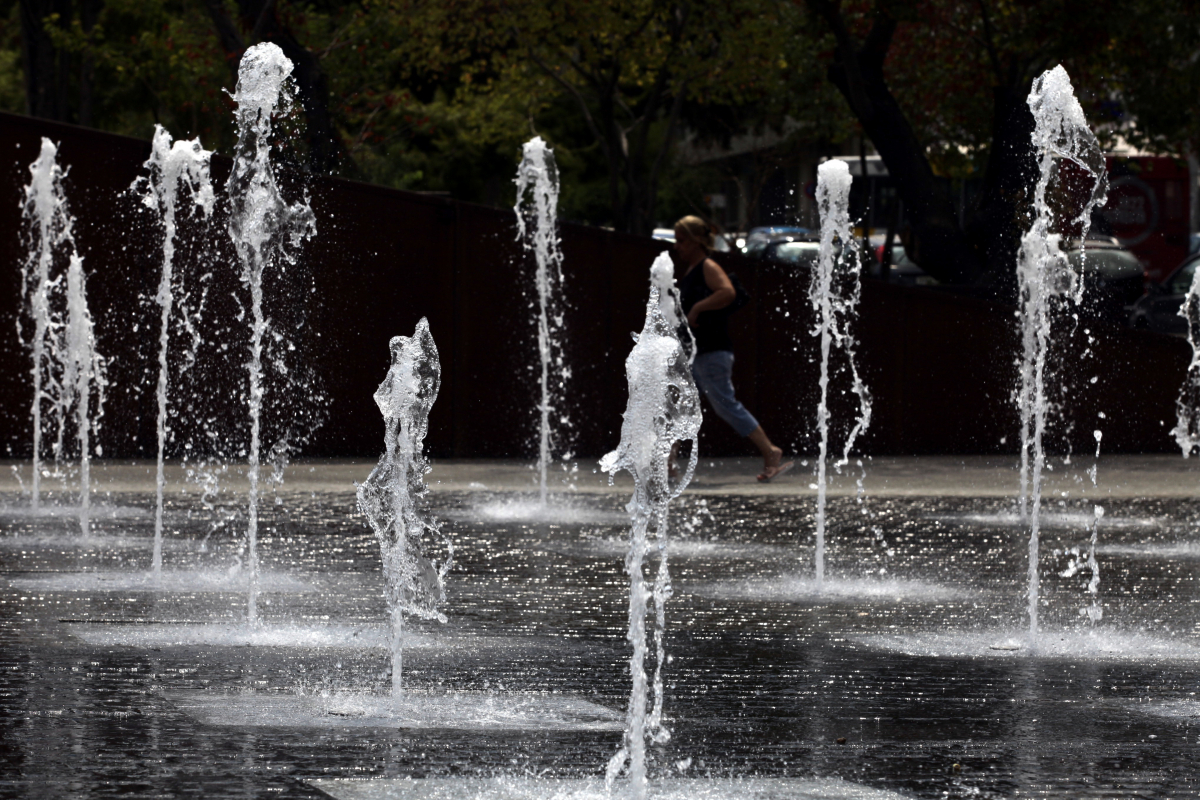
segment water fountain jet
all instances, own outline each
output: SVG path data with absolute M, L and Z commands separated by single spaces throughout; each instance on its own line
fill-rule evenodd
M 292 98 L 289 80 L 294 66 L 277 45 L 262 42 L 247 49 L 239 66 L 238 85 L 232 99 L 237 103 L 238 140 L 227 188 L 232 210 L 228 227 L 241 263 L 241 282 L 250 291 L 251 305 L 249 360 L 247 364 L 250 437 L 248 456 L 248 523 L 247 527 L 249 588 L 247 620 L 257 623 L 258 564 L 257 543 L 261 418 L 265 391 L 263 369 L 263 341 L 271 326 L 263 308 L 263 278 L 267 268 L 293 262 L 301 243 L 316 234 L 315 217 L 307 201 L 289 205 L 281 195 L 270 156 L 274 114 L 290 110 Z
M 192 202 L 193 211 L 199 209 L 207 218 L 212 213 L 214 196 L 209 174 L 210 151 L 203 150 L 198 139 L 172 142 L 170 134 L 160 126 L 156 125 L 150 157 L 143 166 L 150 174 L 135 181 L 130 189 L 140 194 L 145 207 L 160 212 L 164 231 L 160 280 L 154 301 L 161 307 L 157 388 L 157 452 L 154 542 L 151 571 L 156 577 L 161 574 L 163 525 L 164 461 L 168 425 L 167 414 L 169 372 L 168 359 L 171 323 L 177 289 L 174 268 L 177 205 L 180 187 L 186 189 Z
M 661 726 L 662 704 L 663 630 L 665 626 L 665 604 L 671 594 L 667 557 L 668 505 L 689 484 L 697 462 L 697 442 L 701 419 L 699 395 L 691 374 L 690 351 L 679 337 L 683 316 L 673 276 L 674 266 L 668 253 L 661 253 L 651 267 L 651 286 L 644 326 L 626 362 L 629 395 L 618 448 L 602 458 L 600 467 L 612 477 L 621 470 L 631 473 L 635 483 L 635 492 L 627 507 L 632 521 L 626 567 L 630 580 L 628 639 L 633 648 L 630 665 L 632 680 L 624 743 L 608 764 L 606 782 L 610 787 L 627 763 L 633 800 L 645 800 L 647 789 L 645 742 L 648 735 L 661 742 L 670 736 Z M 648 594 L 653 597 L 656 613 L 655 641 L 658 661 L 654 682 L 655 701 L 648 724 L 646 717 L 648 685 L 644 664 L 647 650 L 646 623 Z M 659 572 L 648 593 L 643 572 L 648 530 L 653 523 L 659 560 Z M 673 446 L 684 441 L 691 443 L 689 462 L 678 479 L 671 480 L 669 465 Z
M 1103 154 L 1085 119 L 1065 70 L 1060 65 L 1035 79 L 1027 101 L 1036 123 L 1032 139 L 1040 173 L 1034 189 L 1034 220 L 1029 230 L 1023 235 L 1017 263 L 1019 314 L 1023 346 L 1017 402 L 1021 417 L 1021 464 L 1020 507 L 1022 515 L 1028 514 L 1030 533 L 1028 556 L 1028 607 L 1030 648 L 1035 647 L 1038 633 L 1039 563 L 1039 533 L 1042 473 L 1046 460 L 1043 443 L 1047 414 L 1045 383 L 1046 361 L 1054 319 L 1066 303 L 1080 304 L 1084 281 L 1073 270 L 1057 244 L 1068 228 L 1078 229 L 1080 241 L 1085 243 L 1093 209 L 1104 202 L 1107 194 L 1107 172 Z M 1083 171 L 1092 182 L 1081 210 L 1076 215 L 1056 213 L 1046 198 L 1051 184 L 1064 182 L 1063 161 L 1070 162 Z
M 104 359 L 96 351 L 93 323 L 87 306 L 85 278 L 81 259 L 76 252 L 71 254 L 67 275 L 67 319 L 64 342 L 62 386 L 64 408 L 75 406 L 75 420 L 80 458 L 79 520 L 82 534 L 86 539 L 91 534 L 90 463 L 92 446 L 91 435 L 97 425 L 91 414 L 91 398 L 94 391 L 97 395 L 96 419 L 103 415 L 104 389 L 107 384 Z
M 849 213 L 849 197 L 852 181 L 847 162 L 835 159 L 819 165 L 816 196 L 820 218 L 820 257 L 810 275 L 808 298 L 817 318 L 811 334 L 819 339 L 820 362 L 819 395 L 816 420 L 819 434 L 819 453 L 817 459 L 817 482 L 815 580 L 819 591 L 824 583 L 827 487 L 827 472 L 830 416 L 828 406 L 831 351 L 836 347 L 845 352 L 852 379 L 852 390 L 858 399 L 858 416 L 846 439 L 842 457 L 835 465 L 838 470 L 849 461 L 849 455 L 858 437 L 870 425 L 871 407 L 869 393 L 858 371 L 854 349 L 855 341 L 849 329 L 861 295 L 859 279 L 860 263 L 857 238 L 853 235 Z
M 554 424 L 565 425 L 568 421 L 558 412 L 570 371 L 564 362 L 563 345 L 564 318 L 562 306 L 563 260 L 557 228 L 557 209 L 559 193 L 558 172 L 552 149 L 538 136 L 523 145 L 523 157 L 518 169 L 515 209 L 518 239 L 522 241 L 525 249 L 533 252 L 535 260 L 535 284 L 537 295 L 537 347 L 540 367 L 539 440 L 537 468 L 539 481 L 539 502 L 544 509 L 548 500 L 547 474 L 555 437 Z M 526 205 L 527 192 L 531 198 Z
M 61 416 L 61 387 L 55 379 L 60 359 L 58 332 L 62 325 L 60 310 L 63 292 L 61 267 L 55 268 L 56 253 L 67 246 L 74 252 L 73 219 L 67 207 L 62 181 L 66 173 L 57 163 L 57 145 L 43 137 L 39 157 L 30 165 L 31 181 L 24 189 L 23 217 L 27 227 L 26 235 L 29 251 L 22 267 L 23 290 L 33 322 L 33 336 L 27 343 L 31 350 L 33 395 L 32 410 L 32 462 L 31 507 L 36 513 L 41 505 L 43 405 L 47 400 L 53 401 L 52 412 Z M 64 424 L 61 418 L 57 420 L 60 432 Z M 18 334 L 24 333 L 18 319 Z
M 385 420 L 385 452 L 366 481 L 356 487 L 358 508 L 366 517 L 380 545 L 391 626 L 392 694 L 398 699 L 404 691 L 402 678 L 404 622 L 406 615 L 446 622 L 438 607 L 445 598 L 445 578 L 452 564 L 453 546 L 423 505 L 427 490 L 424 477 L 430 468 L 421 448 L 428 429 L 428 416 L 440 390 L 440 358 L 426 319 L 420 319 L 412 337 L 395 336 L 390 342 L 391 368 L 373 396 Z M 439 565 L 431 556 L 431 542 L 440 540 L 447 553 Z

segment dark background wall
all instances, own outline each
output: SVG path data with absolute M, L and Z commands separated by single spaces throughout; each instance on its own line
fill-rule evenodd
M 382 424 L 371 395 L 387 370 L 389 337 L 411 333 L 419 317 L 427 316 L 443 362 L 443 389 L 430 419 L 429 450 L 440 457 L 532 456 L 536 397 L 529 264 L 515 241 L 513 212 L 341 180 L 315 178 L 308 186 L 320 229 L 293 274 L 312 288 L 298 294 L 309 308 L 303 336 L 308 359 L 323 387 L 325 421 L 302 452 L 317 456 L 375 456 L 381 447 Z M 111 358 L 109 395 L 101 438 L 107 457 L 149 456 L 154 450 L 155 312 L 143 300 L 157 289 L 162 233 L 126 191 L 149 153 L 149 142 L 0 113 L 0 151 L 6 165 L 0 185 L 0 259 L 3 263 L 0 350 L 0 441 L 13 456 L 29 456 L 29 356 L 16 337 L 22 256 L 20 198 L 42 135 L 59 143 L 79 248 L 90 276 L 89 299 L 97 324 L 100 351 Z M 1011 401 L 1017 340 L 1012 309 L 943 291 L 865 282 L 857 347 L 874 403 L 874 418 L 861 450 L 873 454 L 1015 452 L 1018 419 Z M 650 265 L 662 242 L 567 223 L 561 227 L 566 275 L 570 413 L 576 455 L 594 457 L 616 445 L 626 398 L 623 362 L 642 323 Z M 1183 340 L 1067 320 L 1052 361 L 1053 438 L 1059 448 L 1091 451 L 1093 428 L 1103 428 L 1105 452 L 1170 451 L 1175 398 L 1190 354 Z M 755 300 L 733 317 L 738 394 L 777 442 L 800 453 L 815 450 L 816 350 L 805 292 L 808 278 L 774 265 L 723 255 L 720 260 L 739 275 Z M 225 349 L 201 350 L 201 358 L 225 359 L 200 385 L 205 403 L 176 402 L 175 428 L 185 433 L 201 406 L 225 417 L 225 436 L 247 436 L 238 393 L 244 391 L 245 323 L 237 321 L 238 269 L 219 219 L 206 229 L 193 224 L 176 268 L 213 272 L 209 315 Z M 702 452 L 710 456 L 754 453 L 710 413 L 702 434 Z M 832 403 L 843 432 L 851 409 L 847 377 L 839 371 Z M 229 162 L 214 159 L 214 184 L 223 188 Z

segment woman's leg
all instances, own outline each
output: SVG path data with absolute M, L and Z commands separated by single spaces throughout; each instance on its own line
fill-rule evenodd
M 764 457 L 764 467 L 758 478 L 763 481 L 767 481 L 791 467 L 791 462 L 782 463 L 782 450 L 771 443 L 761 426 L 749 411 L 736 398 L 731 380 L 733 360 L 733 353 L 726 351 L 718 351 L 697 356 L 693 364 L 693 373 L 698 387 L 708 399 L 717 415 L 734 429 L 741 436 L 748 437 Z

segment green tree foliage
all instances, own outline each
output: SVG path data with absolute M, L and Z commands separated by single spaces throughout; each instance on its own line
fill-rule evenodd
M 591 141 L 555 142 L 577 150 L 594 149 L 604 162 L 610 220 L 623 229 L 645 232 L 653 225 L 660 186 L 687 108 L 724 107 L 750 111 L 736 130 L 745 130 L 747 125 L 780 124 L 786 116 L 806 110 L 796 104 L 797 74 L 813 76 L 812 43 L 805 37 L 801 14 L 793 5 L 765 0 L 734 0 L 730 2 L 689 2 L 685 0 L 630 0 L 621 4 L 571 0 L 555 3 L 508 3 L 491 0 L 462 0 L 434 5 L 416 0 L 394 0 L 392 7 L 412 24 L 415 67 L 449 77 L 455 86 L 454 104 L 467 112 L 469 124 L 482 137 L 502 136 L 515 129 L 513 115 L 524 115 L 526 131 L 554 126 L 545 116 L 564 115 L 571 106 L 579 121 L 562 123 L 578 129 L 580 120 Z M 733 131 L 708 130 L 708 134 L 728 137 Z

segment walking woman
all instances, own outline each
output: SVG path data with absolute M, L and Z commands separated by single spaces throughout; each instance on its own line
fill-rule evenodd
M 736 298 L 736 291 L 726 272 L 709 257 L 713 243 L 712 229 L 697 216 L 685 216 L 675 224 L 675 249 L 686 270 L 678 284 L 684 310 L 696 341 L 696 355 L 692 369 L 695 382 L 717 414 L 741 436 L 749 438 L 762 454 L 764 465 L 756 479 L 766 483 L 791 469 L 794 462 L 782 460 L 783 451 L 771 442 L 762 427 L 735 396 L 731 378 L 734 357 L 732 340 L 728 330 L 729 306 Z

